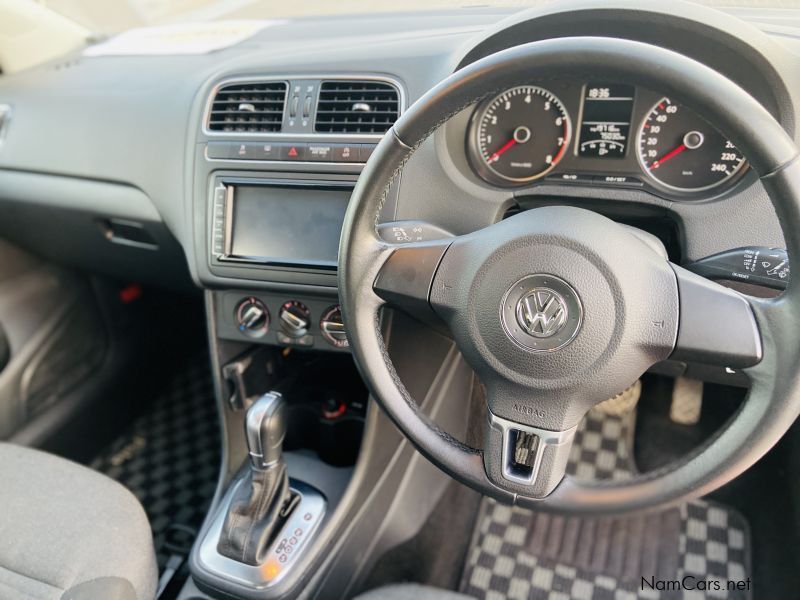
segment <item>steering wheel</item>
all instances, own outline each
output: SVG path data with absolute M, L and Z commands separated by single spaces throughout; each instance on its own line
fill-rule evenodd
M 683 55 L 638 42 L 606 38 L 576 37 L 533 42 L 490 55 L 452 74 L 411 106 L 382 140 L 361 175 L 348 207 L 341 239 L 338 282 L 345 324 L 356 361 L 375 399 L 414 446 L 435 465 L 459 481 L 499 501 L 566 513 L 614 513 L 654 508 L 707 494 L 748 469 L 780 439 L 800 412 L 800 372 L 795 363 L 800 353 L 800 284 L 791 281 L 784 294 L 771 300 L 746 297 L 671 264 L 627 228 L 588 210 L 559 206 L 531 209 L 468 235 L 435 241 L 396 245 L 382 241 L 375 228 L 390 186 L 421 143 L 452 116 L 476 102 L 524 82 L 603 77 L 654 89 L 702 114 L 714 115 L 716 124 L 745 155 L 768 192 L 780 221 L 791 261 L 800 253 L 800 165 L 797 146 L 782 128 L 756 100 L 726 77 Z M 623 391 L 656 362 L 669 358 L 743 369 L 752 383 L 746 400 L 724 428 L 695 452 L 661 469 L 619 482 L 582 482 L 564 475 L 576 427 L 590 407 Z M 471 448 L 440 429 L 421 412 L 395 372 L 381 334 L 380 313 L 386 303 L 412 313 L 434 315 L 446 324 L 462 354 L 486 387 L 489 420 L 483 448 Z

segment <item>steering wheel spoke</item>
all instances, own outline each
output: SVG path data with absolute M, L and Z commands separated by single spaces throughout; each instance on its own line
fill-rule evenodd
M 387 257 L 379 269 L 373 283 L 373 291 L 383 301 L 425 322 L 431 322 L 437 319 L 430 304 L 431 285 L 442 258 L 452 242 L 452 238 L 415 242 L 389 244 L 386 251 Z
M 751 305 L 745 296 L 677 266 L 673 265 L 677 277 L 680 308 L 678 332 L 675 348 L 671 357 L 676 360 L 696 362 L 739 369 L 752 366 L 760 362 L 763 354 L 761 334 Z
M 524 423 L 501 417 L 493 413 L 490 408 L 488 415 L 488 426 L 484 450 L 484 459 L 486 472 L 494 484 L 511 492 L 535 498 L 543 498 L 555 489 L 564 477 L 577 425 L 562 431 L 553 431 L 529 424 L 535 421 L 535 416 L 527 415 Z

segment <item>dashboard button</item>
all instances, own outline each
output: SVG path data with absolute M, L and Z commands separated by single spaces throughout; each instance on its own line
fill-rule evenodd
M 279 160 L 279 149 L 277 144 L 273 143 L 257 143 L 254 153 L 254 159 L 259 160 Z
M 255 160 L 278 160 L 279 156 L 278 148 L 278 144 L 268 143 L 258 143 L 256 148 L 255 155 Z
M 307 150 L 307 145 L 303 143 L 280 144 L 280 159 L 287 161 L 302 161 L 306 160 Z
M 225 159 L 229 158 L 232 147 L 231 142 L 208 142 L 207 147 L 207 157 L 210 159 Z
M 556 174 L 547 175 L 545 179 L 548 181 L 572 183 L 585 183 L 592 182 L 593 177 L 590 175 L 575 173 L 560 173 Z
M 360 152 L 359 156 L 360 158 L 360 162 L 366 162 L 373 153 L 378 144 L 360 144 Z
M 308 145 L 306 152 L 306 160 L 317 162 L 330 162 L 333 158 L 333 146 L 330 144 L 320 144 L 312 143 Z
M 644 184 L 640 180 L 632 176 L 618 175 L 606 175 L 604 176 L 595 176 L 593 182 L 597 184 L 616 186 L 635 187 L 640 187 Z
M 358 144 L 333 144 L 333 162 L 360 162 L 360 149 Z
M 252 142 L 234 142 L 232 145 L 232 150 L 229 156 L 229 158 L 240 160 L 252 160 L 256 158 L 256 155 L 259 144 Z

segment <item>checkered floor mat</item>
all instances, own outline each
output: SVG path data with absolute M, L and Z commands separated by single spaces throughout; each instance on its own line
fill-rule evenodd
M 196 531 L 200 528 L 215 490 L 220 464 L 220 431 L 208 361 L 203 356 L 175 377 L 145 415 L 135 421 L 128 431 L 111 445 L 91 466 L 115 479 L 130 489 L 143 504 L 152 526 L 159 567 L 163 569 L 171 554 L 191 545 Z
M 727 590 L 727 581 L 746 581 L 749 571 L 749 528 L 742 516 L 726 507 L 698 500 L 661 513 L 621 518 L 593 519 L 555 516 L 500 504 L 484 498 L 461 584 L 461 592 L 479 599 L 546 600 L 698 600 L 707 598 L 750 599 L 749 590 Z M 625 479 L 636 473 L 631 450 L 635 421 L 635 409 L 619 417 L 592 410 L 577 432 L 567 471 L 576 478 Z M 710 581 L 705 590 L 658 589 L 657 582 L 681 581 L 688 575 L 693 582 Z M 642 576 L 653 579 L 654 590 L 642 581 Z
M 635 410 L 627 412 L 621 416 L 607 415 L 597 410 L 592 410 L 587 414 L 576 433 L 568 462 L 567 472 L 579 479 L 588 480 L 610 479 L 617 480 L 630 478 L 635 471 L 631 452 L 633 436 L 635 428 Z

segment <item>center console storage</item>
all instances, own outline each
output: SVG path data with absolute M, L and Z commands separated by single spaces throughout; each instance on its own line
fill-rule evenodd
M 222 372 L 226 382 L 229 409 L 242 413 L 260 396 L 270 391 L 282 393 L 286 406 L 286 434 L 283 444 L 285 451 L 299 451 L 314 456 L 325 464 L 337 467 L 350 467 L 355 463 L 363 432 L 368 393 L 350 355 L 273 349 L 265 347 L 252 347 L 222 367 Z

